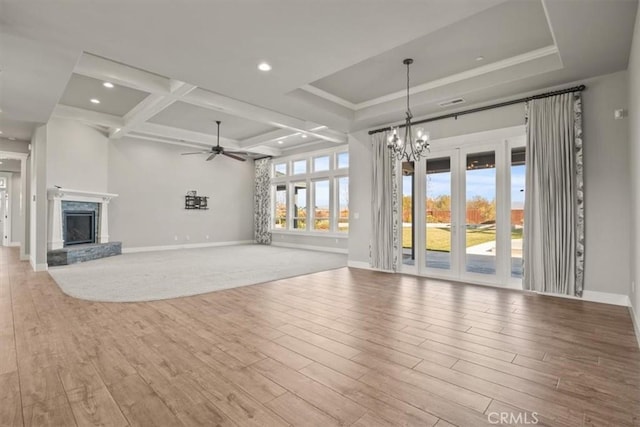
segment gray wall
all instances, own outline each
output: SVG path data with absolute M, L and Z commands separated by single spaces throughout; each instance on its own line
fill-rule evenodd
M 60 119 L 51 119 L 47 125 L 47 187 L 51 188 L 55 185 L 71 189 L 100 192 L 107 192 L 107 184 L 108 138 L 100 131 L 76 121 Z
M 630 292 L 630 296 L 636 319 L 637 327 L 640 328 L 640 286 L 640 187 L 640 172 L 638 166 L 640 162 L 640 9 L 636 16 L 635 29 L 628 72 L 629 76 L 629 114 L 628 121 L 630 133 L 629 137 L 630 145 L 629 161 L 632 205 L 632 216 L 633 220 L 631 238 L 631 254 L 630 275 L 635 284 L 635 289 Z M 636 331 L 640 335 L 640 329 Z
M 109 210 L 110 240 L 123 242 L 123 248 L 130 248 L 253 240 L 253 215 L 254 167 L 252 161 L 242 162 L 221 156 L 208 162 L 201 155 L 181 156 L 181 152 L 198 151 L 192 148 L 130 138 L 111 140 L 108 146 L 108 192 L 120 195 L 111 201 Z M 209 210 L 184 210 L 184 196 L 188 190 L 197 190 L 198 195 L 209 196 Z
M 583 94 L 585 161 L 586 245 L 585 290 L 628 295 L 630 257 L 628 251 L 630 240 L 628 231 L 631 223 L 630 204 L 628 197 L 629 181 L 628 149 L 627 144 L 628 131 L 624 120 L 613 120 L 613 109 L 627 107 L 627 72 L 621 72 L 584 81 L 588 88 Z M 371 153 L 369 137 L 365 131 L 349 135 L 350 163 L 350 204 L 351 216 L 349 246 L 349 262 L 368 262 L 371 221 L 370 212 Z M 461 117 L 456 120 L 447 120 L 430 123 L 428 127 L 434 139 L 520 125 L 524 123 L 524 108 L 521 104 Z

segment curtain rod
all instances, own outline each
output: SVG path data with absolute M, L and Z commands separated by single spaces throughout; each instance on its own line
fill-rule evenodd
M 495 104 L 471 109 L 430 118 L 423 119 L 412 123 L 414 125 L 441 120 L 449 118 L 455 118 L 464 115 L 489 110 L 526 102 L 532 100 L 550 97 L 567 93 L 580 92 L 586 89 L 586 85 L 580 85 L 578 86 L 559 90 L 540 94 Z M 368 131 L 369 135 L 392 130 L 391 125 L 386 127 Z M 399 124 L 397 128 L 404 128 L 405 124 Z

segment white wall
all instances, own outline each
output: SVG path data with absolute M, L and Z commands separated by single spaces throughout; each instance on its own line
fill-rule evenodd
M 630 133 L 629 137 L 630 145 L 630 151 L 629 160 L 632 207 L 631 215 L 633 219 L 631 238 L 631 252 L 630 275 L 635 284 L 635 289 L 631 289 L 630 296 L 636 320 L 636 332 L 640 343 L 640 288 L 640 247 L 640 172 L 638 166 L 640 162 L 640 8 L 636 17 L 635 29 L 628 71 L 629 79 L 629 112 L 628 121 Z
M 21 205 L 22 201 L 21 192 L 21 173 L 12 173 L 10 192 L 11 202 L 10 200 L 11 208 L 11 238 L 10 245 L 20 244 L 22 240 L 22 224 L 23 218 L 21 218 Z
M 241 162 L 222 156 L 206 163 L 204 155 L 181 156 L 182 152 L 197 151 L 192 148 L 130 138 L 111 140 L 108 146 L 108 192 L 119 194 L 110 204 L 110 241 L 123 241 L 123 249 L 131 248 L 253 240 L 253 214 L 254 166 L 252 161 Z M 184 210 L 184 196 L 188 190 L 197 190 L 198 195 L 209 196 L 209 210 Z
M 585 161 L 586 247 L 585 290 L 628 295 L 629 289 L 630 239 L 628 231 L 631 223 L 630 204 L 628 197 L 629 181 L 628 149 L 627 144 L 628 131 L 624 120 L 616 121 L 613 117 L 613 109 L 627 107 L 627 72 L 620 72 L 584 81 L 588 88 L 583 94 L 583 101 Z M 365 131 L 349 135 L 350 157 L 350 205 L 351 214 L 349 246 L 349 262 L 368 263 L 371 220 L 370 214 L 371 204 L 371 160 L 370 137 Z M 524 124 L 524 105 L 515 105 L 508 107 L 430 123 L 427 125 L 433 139 L 453 136 Z M 353 218 L 358 213 L 359 219 Z
M 30 231 L 29 258 L 32 268 L 36 271 L 47 270 L 47 187 L 46 183 L 47 159 L 47 126 L 44 125 L 37 128 L 33 135 L 31 143 L 32 148 L 29 167 L 30 173 L 30 222 Z
M 55 185 L 71 189 L 101 192 L 106 192 L 108 183 L 107 172 L 108 150 L 108 138 L 101 132 L 77 121 L 53 118 L 47 125 L 47 187 L 51 188 Z

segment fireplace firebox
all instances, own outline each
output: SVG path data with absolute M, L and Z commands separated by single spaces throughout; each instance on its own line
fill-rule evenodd
M 91 243 L 96 243 L 96 238 L 95 211 L 68 211 L 63 213 L 64 219 L 64 246 Z

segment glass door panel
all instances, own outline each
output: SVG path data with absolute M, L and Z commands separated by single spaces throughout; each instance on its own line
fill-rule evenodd
M 452 186 L 451 159 L 450 155 L 441 157 L 427 159 L 426 166 L 425 187 L 426 191 L 425 232 L 426 242 L 425 267 L 443 270 L 452 270 Z
M 414 171 L 414 162 L 403 162 L 402 165 L 402 261 L 404 265 L 415 265 L 416 254 L 415 251 L 415 237 L 414 233 L 415 227 L 413 204 L 415 192 Z
M 470 153 L 466 155 L 465 189 L 465 272 L 476 273 L 491 275 L 496 274 L 496 173 L 495 150 L 477 153 Z
M 511 187 L 510 191 L 511 197 L 510 215 L 511 229 L 510 247 L 511 251 L 510 260 L 511 272 L 511 276 L 515 278 L 522 278 L 523 268 L 523 236 L 524 214 L 525 188 L 525 146 L 511 149 Z

